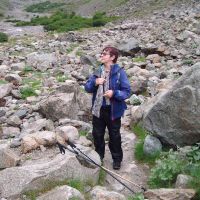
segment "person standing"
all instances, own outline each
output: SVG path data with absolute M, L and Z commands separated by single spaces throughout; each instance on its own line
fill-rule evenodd
M 93 93 L 92 102 L 92 113 L 93 117 L 92 122 L 93 128 L 92 133 L 94 141 L 95 150 L 99 155 L 102 161 L 105 153 L 105 142 L 104 138 L 105 132 L 106 126 L 109 134 L 109 148 L 112 156 L 113 162 L 113 169 L 118 170 L 120 169 L 123 157 L 123 153 L 121 143 L 121 136 L 120 132 L 121 124 L 121 118 L 124 112 L 127 107 L 125 101 L 130 95 L 130 84 L 124 69 L 120 67 L 117 63 L 119 52 L 117 48 L 111 47 L 105 47 L 100 55 L 100 60 L 102 64 L 99 67 L 94 73 L 87 81 L 85 85 L 85 90 L 89 93 Z

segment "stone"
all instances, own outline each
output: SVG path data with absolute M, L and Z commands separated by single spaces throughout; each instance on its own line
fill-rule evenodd
M 76 128 L 72 126 L 61 126 L 63 127 L 59 127 L 56 129 L 56 133 L 65 140 L 67 141 L 68 139 L 73 142 L 73 141 L 78 140 L 79 136 L 79 132 L 78 132 L 77 128 Z
M 17 111 L 13 114 L 19 117 L 20 119 L 24 118 L 27 114 L 28 113 L 28 109 L 21 109 Z
M 144 193 L 144 197 L 149 199 L 152 200 L 161 200 L 159 199 L 166 200 L 191 200 L 194 195 L 195 195 L 195 191 L 192 189 L 168 189 L 162 188 L 160 189 L 148 190 Z
M 23 137 L 21 143 L 22 148 L 22 152 L 25 153 L 30 152 L 32 150 L 36 149 L 41 146 L 39 145 L 47 146 L 51 146 L 55 144 L 56 142 L 56 136 L 54 132 L 46 131 L 39 131 L 41 132 L 32 133 L 34 134 L 29 134 Z
M 39 111 L 43 114 L 49 119 L 54 120 L 52 121 L 58 120 L 62 118 L 69 117 L 67 118 L 75 119 L 77 118 L 76 114 L 78 111 L 78 103 L 76 98 L 76 94 L 74 92 L 72 93 L 61 93 L 54 95 L 48 97 L 47 99 L 40 103 L 40 109 Z
M 125 39 L 118 42 L 117 47 L 122 54 L 123 55 L 133 55 L 139 51 L 140 49 L 139 43 L 137 39 L 135 38 L 127 38 L 129 39 Z
M 8 118 L 7 123 L 12 126 L 20 126 L 22 123 L 21 119 L 17 116 L 16 115 L 12 115 L 12 116 Z
M 112 191 L 108 191 L 105 187 L 99 186 L 95 186 L 91 192 L 90 191 L 91 200 L 105 200 L 109 199 L 116 200 L 126 200 L 125 196 L 117 192 Z
M 17 74 L 9 74 L 5 76 L 5 80 L 9 82 L 10 82 L 20 85 L 22 82 L 22 78 Z
M 162 151 L 162 145 L 159 139 L 153 136 L 149 135 L 147 135 L 144 141 L 143 150 L 144 154 L 148 155 L 152 155 L 152 156 Z
M 76 189 L 66 185 L 62 185 L 64 186 L 59 186 L 42 195 L 38 197 L 37 198 L 36 200 L 65 200 L 74 199 L 83 200 L 85 199 L 83 195 Z
M 189 183 L 192 179 L 192 177 L 187 175 L 181 174 L 180 173 L 177 177 L 175 185 L 175 188 L 188 188 L 188 185 Z
M 99 167 L 92 169 L 81 165 L 76 158 L 74 154 L 66 152 L 64 156 L 60 154 L 55 157 L 48 160 L 44 158 L 40 161 L 34 161 L 28 165 L 17 167 L 8 168 L 0 172 L 0 198 L 7 198 L 10 200 L 15 200 L 21 196 L 24 192 L 32 190 L 36 190 L 39 188 L 45 188 L 45 183 L 59 181 L 78 179 L 84 182 L 91 181 L 96 185 L 99 175 Z M 10 180 L 12 180 L 12 187 L 10 187 Z
M 145 112 L 143 119 L 144 128 L 151 132 L 152 134 L 161 139 L 161 142 L 166 143 L 172 145 L 180 145 L 178 146 L 191 145 L 197 143 L 200 139 L 200 106 L 199 108 L 200 102 L 200 62 L 194 65 L 177 80 L 169 91 L 166 92 L 159 96 L 157 99 Z
M 0 85 L 0 99 L 6 96 L 11 92 L 12 88 L 12 84 L 11 83 L 7 83 L 9 84 Z
M 23 133 L 21 134 L 28 134 L 32 133 L 42 130 L 46 129 L 44 130 L 47 130 L 52 131 L 54 128 L 51 121 L 50 121 L 46 119 L 40 119 L 32 121 L 24 123 L 23 123 L 21 128 L 22 128 L 21 132 Z
M 17 127 L 6 126 L 5 128 L 3 125 L 2 130 L 2 137 L 5 138 L 15 137 L 20 134 L 20 129 Z
M 19 164 L 20 160 L 19 156 L 18 155 L 14 153 L 15 152 L 9 149 L 9 145 L 7 144 L 0 144 L 0 161 L 1 159 L 0 165 L 0 169 L 4 169 L 6 168 L 13 167 Z
M 19 62 L 21 63 L 12 63 L 11 65 L 11 69 L 15 71 L 23 71 L 25 67 L 25 63 L 23 62 Z

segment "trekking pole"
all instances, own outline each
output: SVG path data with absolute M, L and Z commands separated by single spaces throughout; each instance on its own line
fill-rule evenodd
M 138 184 L 135 183 L 127 179 L 112 171 L 100 165 L 99 166 L 100 167 L 105 171 L 108 173 L 111 173 L 116 176 L 126 181 L 139 188 L 143 191 L 146 191 L 146 188 L 143 187 L 138 185 Z M 69 141 L 66 143 L 68 144 L 73 148 L 75 148 L 82 154 L 87 158 L 87 160 L 94 164 L 98 166 L 98 164 L 99 163 L 97 163 L 84 153 L 71 142 Z
M 130 181 L 128 181 L 128 180 L 113 172 L 104 167 L 103 167 L 97 163 L 88 156 L 85 154 L 71 142 L 68 139 L 67 143 L 73 150 L 74 151 L 70 150 L 70 151 L 76 154 L 77 155 L 78 155 L 90 162 L 97 166 L 106 172 L 112 177 L 120 183 L 126 188 L 134 194 L 136 193 L 130 188 L 130 187 L 125 184 L 120 180 L 113 175 L 115 175 L 122 179 L 127 181 L 133 184 L 138 187 L 142 190 L 144 191 L 147 189 L 143 188 L 142 188 L 138 185 Z M 65 145 L 61 145 L 61 144 L 57 142 L 58 145 L 61 153 L 62 155 L 64 151 L 65 152 L 66 151 L 62 149 L 64 148 L 69 150 Z M 82 155 L 78 154 L 81 153 Z M 78 153 L 77 151 L 78 149 Z

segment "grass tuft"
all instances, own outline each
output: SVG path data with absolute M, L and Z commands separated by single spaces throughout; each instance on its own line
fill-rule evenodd
M 103 186 L 105 185 L 106 173 L 103 169 L 100 169 L 99 177 L 98 181 L 98 185 Z
M 148 163 L 149 165 L 153 165 L 155 164 L 155 160 L 160 157 L 160 152 L 154 153 L 156 154 L 149 156 L 151 155 L 146 156 L 144 153 L 143 148 L 145 138 L 148 134 L 148 133 L 144 128 L 143 129 L 141 125 L 137 124 L 136 125 L 132 127 L 132 131 L 135 133 L 138 138 L 138 140 L 135 146 L 134 153 L 136 160 L 137 160 L 142 163 Z

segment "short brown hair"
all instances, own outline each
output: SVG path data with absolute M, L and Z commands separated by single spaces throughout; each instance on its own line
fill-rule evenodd
M 109 52 L 110 56 L 115 56 L 114 60 L 112 61 L 115 63 L 116 63 L 119 55 L 119 50 L 117 48 L 109 46 L 106 47 L 102 50 L 108 52 Z

